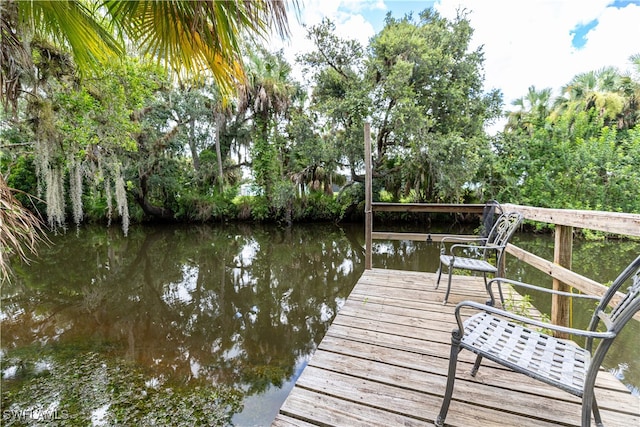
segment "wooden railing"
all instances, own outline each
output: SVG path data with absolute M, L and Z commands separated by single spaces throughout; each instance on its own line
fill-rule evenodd
M 552 277 L 554 289 L 567 291 L 572 287 L 586 294 L 602 296 L 608 287 L 596 281 L 571 271 L 571 265 L 574 227 L 633 237 L 640 237 L 640 215 L 614 212 L 556 209 L 542 208 L 503 203 L 500 207 L 503 212 L 516 211 L 520 212 L 526 220 L 546 223 L 555 225 L 554 258 L 551 262 L 512 244 L 507 245 L 506 252 Z M 365 269 L 372 269 L 372 239 L 387 240 L 441 241 L 445 234 L 373 232 L 373 212 L 472 213 L 482 214 L 485 205 L 473 204 L 429 204 L 377 203 L 372 202 L 371 149 L 369 127 L 365 124 L 365 166 L 366 170 L 365 187 Z M 554 296 L 552 301 L 551 316 L 552 322 L 559 325 L 569 325 L 569 298 Z M 618 303 L 619 298 L 614 298 L 612 304 Z M 640 321 L 640 313 L 635 317 Z

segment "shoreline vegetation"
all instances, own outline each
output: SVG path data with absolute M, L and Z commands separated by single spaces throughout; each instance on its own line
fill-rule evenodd
M 223 33 L 219 38 L 201 23 L 217 23 L 221 13 L 197 2 L 182 2 L 185 14 L 173 20 L 165 2 L 107 2 L 103 23 L 87 9 L 93 2 L 6 2 L 2 6 L 3 56 L 15 61 L 2 61 L 2 115 L 0 119 L 0 172 L 18 202 L 45 221 L 52 232 L 87 223 L 120 225 L 125 236 L 131 224 L 154 222 L 199 222 L 248 221 L 281 223 L 361 221 L 364 203 L 364 123 L 371 123 L 373 201 L 424 203 L 482 203 L 491 200 L 538 207 L 640 213 L 640 54 L 630 57 L 631 71 L 608 67 L 576 75 L 554 98 L 552 88 L 531 88 L 507 110 L 500 89 L 485 87 L 483 48 L 471 48 L 473 29 L 465 10 L 450 20 L 431 9 L 399 18 L 387 17 L 384 28 L 365 45 L 337 35 L 335 24 L 328 19 L 308 28 L 306 36 L 315 48 L 295 60 L 304 70 L 305 82 L 298 81 L 282 51 L 272 52 L 255 38 L 243 38 L 243 28 L 258 36 L 267 34 L 272 17 L 282 37 L 287 35 L 286 11 L 272 2 L 220 2 L 219 7 L 257 8 L 234 11 L 233 16 L 248 18 L 215 28 Z M 204 46 L 153 31 L 181 24 L 201 34 Z M 376 221 L 439 221 L 439 217 L 377 215 Z M 506 117 L 505 129 L 492 136 L 486 132 L 487 125 Z M 222 56 L 224 69 L 214 68 L 207 45 Z M 65 6 L 81 28 L 63 23 Z M 117 27 L 130 38 L 129 50 L 113 31 Z M 172 57 L 172 52 L 184 52 L 190 58 Z M 459 216 L 445 219 L 458 223 L 466 219 Z M 59 20 L 42 20 L 46 14 Z M 141 31 L 141 20 L 150 20 Z

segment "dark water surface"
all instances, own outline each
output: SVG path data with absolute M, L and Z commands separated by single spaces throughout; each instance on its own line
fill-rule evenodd
M 309 358 L 364 270 L 363 231 L 362 226 L 307 225 L 284 229 L 273 226 L 233 225 L 209 226 L 136 227 L 125 239 L 117 228 L 89 227 L 52 237 L 53 244 L 29 265 L 19 265 L 15 282 L 2 288 L 0 357 L 2 374 L 2 425 L 31 425 L 53 421 L 55 425 L 233 425 L 240 426 L 269 425 Z M 573 270 L 599 281 L 610 281 L 640 250 L 639 242 L 575 242 Z M 401 242 L 376 242 L 373 267 L 435 272 L 438 246 L 425 243 Z M 639 323 L 635 323 L 611 351 L 607 363 L 636 393 L 640 385 Z M 553 242 L 551 236 L 516 235 L 514 243 L 550 260 Z M 551 283 L 548 279 L 514 260 L 508 264 L 509 276 L 517 279 Z M 532 303 L 544 310 L 546 306 L 533 294 Z M 576 325 L 585 321 L 576 315 Z

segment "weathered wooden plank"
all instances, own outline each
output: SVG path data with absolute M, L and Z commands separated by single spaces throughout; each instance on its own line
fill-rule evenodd
M 411 312 L 417 312 L 416 316 L 412 316 L 406 311 L 403 312 L 401 307 L 383 305 L 368 301 L 356 304 L 350 303 L 346 304 L 341 310 L 341 315 L 351 317 L 355 317 L 366 320 L 382 320 L 400 325 L 409 326 L 417 328 L 421 328 L 424 333 L 425 328 L 430 329 L 437 330 L 449 333 L 457 325 L 452 314 L 448 316 L 444 313 L 427 312 L 415 310 Z
M 389 282 L 387 286 L 383 287 L 379 286 L 368 286 L 365 291 L 359 287 L 352 289 L 354 294 L 382 296 L 392 296 L 396 299 L 415 300 L 420 300 L 443 303 L 442 302 L 447 284 L 442 282 L 438 290 L 433 289 L 435 284 L 428 283 L 419 285 L 421 288 L 402 288 L 393 282 Z M 477 286 L 465 286 L 464 282 L 458 281 L 452 284 L 451 295 L 454 295 L 456 300 L 480 298 L 484 300 L 488 298 L 484 285 L 480 285 L 479 282 L 474 282 Z
M 602 296 L 607 291 L 607 287 L 593 280 L 580 275 L 559 265 L 553 263 L 527 251 L 511 244 L 507 244 L 506 251 L 517 258 L 548 274 L 553 278 L 569 285 L 588 295 Z M 610 302 L 610 306 L 614 306 L 620 302 L 623 296 L 622 292 L 617 292 Z M 640 312 L 634 315 L 635 320 L 640 321 Z
M 400 323 L 392 321 L 399 318 L 396 316 L 381 314 L 376 318 L 366 318 L 350 316 L 342 316 L 338 317 L 334 320 L 334 324 L 339 325 L 344 325 L 345 327 L 371 331 L 377 331 L 396 336 L 400 338 L 411 338 L 420 341 L 424 341 L 428 335 L 428 342 L 449 342 L 451 337 L 451 328 L 445 328 L 442 330 L 433 328 L 429 329 L 429 334 L 425 334 L 425 327 L 430 322 L 425 322 L 420 325 L 409 325 L 408 322 Z M 417 321 L 416 323 L 422 323 Z
M 503 204 L 501 207 L 503 212 L 512 211 L 517 211 L 524 215 L 525 219 L 554 224 L 602 231 L 610 233 L 632 236 L 640 236 L 640 214 L 634 214 L 598 211 L 542 208 L 510 204 Z
M 454 326 L 454 304 L 441 305 L 443 292 L 432 288 L 435 278 L 433 273 L 368 270 L 363 275 L 335 319 L 281 410 L 273 425 L 277 427 L 319 425 L 337 426 L 430 425 L 439 410 L 447 376 L 451 331 Z M 472 378 L 468 373 L 476 356 L 463 350 L 459 356 L 456 387 L 446 425 L 455 426 L 484 425 L 504 426 L 579 425 L 580 400 L 569 394 L 509 370 L 490 361 L 484 361 L 476 377 Z M 596 394 L 606 425 L 640 425 L 640 398 L 631 395 L 610 373 L 602 371 L 596 381 Z M 481 278 L 456 276 L 455 288 L 460 299 L 486 300 Z
M 370 123 L 366 122 L 364 126 L 365 154 L 365 269 L 368 270 L 372 268 L 372 238 L 373 222 L 372 199 L 372 168 Z
M 393 232 L 388 231 L 378 231 L 374 232 L 371 232 L 372 240 L 397 240 L 401 241 L 405 240 L 412 241 L 418 241 L 438 243 L 443 241 L 444 239 L 448 239 L 453 237 L 462 238 L 475 238 L 478 236 L 472 235 L 446 234 L 426 233 Z
M 301 387 L 308 390 L 314 390 L 321 394 L 364 404 L 386 412 L 399 413 L 421 425 L 431 425 L 439 410 L 442 400 L 440 396 L 428 393 L 412 391 L 406 387 L 404 382 L 408 377 L 399 377 L 396 385 L 380 383 L 352 376 L 310 367 L 308 374 L 300 378 Z M 465 402 L 454 401 L 467 410 L 451 412 L 451 416 L 447 418 L 447 424 L 454 426 L 490 425 L 549 426 L 558 424 L 541 418 L 534 420 L 530 418 L 496 409 L 488 408 Z M 371 420 L 372 425 L 399 425 L 397 424 L 386 424 L 378 420 Z M 415 382 L 419 380 L 417 376 L 410 381 Z M 545 408 L 539 407 L 538 414 Z M 362 396 L 367 396 L 366 401 Z
M 398 278 L 398 274 L 387 274 L 377 274 L 378 281 L 374 283 L 364 286 L 360 283 L 355 289 L 345 307 L 349 307 L 343 314 L 349 314 L 350 307 L 357 307 L 357 304 L 351 306 L 350 301 L 361 301 L 363 306 L 357 309 L 366 311 L 367 304 L 379 302 L 379 306 L 372 305 L 369 307 L 376 307 L 370 315 L 360 315 L 360 317 L 378 319 L 383 310 L 391 310 L 395 307 L 410 306 L 416 310 L 412 315 L 418 319 L 423 318 L 433 318 L 433 325 L 428 328 L 449 333 L 455 327 L 453 312 L 454 304 L 443 306 L 439 303 L 429 301 L 401 299 L 395 299 L 382 292 L 383 296 L 371 296 L 373 292 L 369 292 L 375 286 L 384 288 L 384 283 L 379 278 L 384 277 Z M 606 382 L 608 388 L 615 389 L 627 393 L 628 391 L 621 382 L 608 374 L 599 376 L 600 387 L 604 387 Z M 519 294 L 508 287 L 505 291 L 505 298 L 522 299 Z M 411 276 L 422 278 L 434 274 L 430 273 L 409 272 Z M 530 308 L 530 316 L 536 318 L 542 316 L 534 308 Z M 475 282 L 481 283 L 482 279 L 476 279 L 468 282 L 473 286 Z M 393 295 L 399 294 L 393 288 L 388 294 Z M 362 293 L 358 295 L 355 291 L 362 288 Z M 403 324 L 401 319 L 391 320 Z M 445 342 L 449 344 L 448 337 Z M 445 338 L 442 334 L 439 338 Z M 449 357 L 447 353 L 444 357 Z M 409 322 L 417 322 L 413 320 Z
M 573 245 L 573 227 L 561 225 L 557 225 L 555 232 L 554 259 L 554 264 L 558 265 L 570 270 L 571 266 Z M 571 300 L 567 297 L 555 294 L 552 297 L 551 320 L 553 324 L 562 326 L 569 327 L 570 323 L 570 306 Z M 566 292 L 570 292 L 571 286 L 556 278 L 553 278 L 553 289 L 559 291 Z M 568 333 L 556 332 L 554 335 L 559 338 L 566 339 L 570 338 Z
M 485 207 L 485 204 L 460 204 L 416 203 L 394 203 L 377 202 L 372 203 L 372 207 L 375 212 L 410 212 L 433 213 L 469 213 L 482 214 Z
M 425 338 L 432 338 L 430 340 L 396 336 L 385 332 L 368 330 L 355 328 L 351 328 L 347 325 L 335 324 L 335 327 L 331 327 L 326 336 L 332 336 L 338 338 L 355 341 L 371 345 L 378 345 L 418 354 L 429 354 L 443 358 L 448 358 L 450 351 L 450 339 L 443 340 L 444 335 L 440 335 L 441 340 L 438 341 L 437 337 L 431 337 L 425 334 Z M 474 359 L 469 352 L 464 352 L 459 355 L 464 360 L 472 362 Z M 321 342 L 320 347 L 323 347 Z
M 411 407 L 415 400 L 429 399 L 432 404 L 431 412 L 437 413 L 441 404 L 446 384 L 446 368 L 443 375 L 428 375 L 416 370 L 383 363 L 324 352 L 319 352 L 317 365 L 310 365 L 304 376 L 299 379 L 300 386 L 328 394 L 333 394 L 349 400 L 362 398 L 359 388 L 369 387 L 376 389 L 378 394 L 395 396 L 394 402 L 386 404 L 407 415 L 418 418 L 429 418 L 428 412 L 423 413 L 423 408 L 418 412 Z M 540 419 L 544 421 L 571 424 L 579 423 L 579 402 L 561 399 L 566 395 L 559 393 L 552 387 L 547 388 L 548 393 L 537 395 L 534 400 L 529 392 L 520 390 L 510 390 L 508 399 L 504 399 L 505 394 L 504 390 L 493 386 L 489 381 L 496 375 L 486 368 L 485 376 L 474 380 L 466 370 L 459 369 L 457 375 L 455 400 L 483 407 L 494 407 L 498 410 L 523 417 Z M 553 405 L 553 414 L 541 416 L 540 411 Z M 411 404 L 407 407 L 402 407 L 406 400 Z M 376 405 L 383 410 L 385 402 Z M 331 388 L 324 389 L 326 383 L 331 383 Z M 501 403 L 496 408 L 496 401 Z M 324 369 L 329 366 L 332 370 Z
M 280 413 L 276 417 L 271 426 L 274 427 L 317 427 L 317 424 L 313 424 L 308 422 L 301 419 L 291 417 Z
M 396 413 L 386 411 L 369 406 L 364 399 L 360 399 L 364 404 L 346 400 L 308 390 L 303 387 L 296 387 L 295 393 L 291 394 L 282 407 L 280 413 L 290 417 L 310 421 L 317 425 L 342 427 L 343 426 L 360 427 L 383 426 L 423 426 L 430 425 L 425 421 L 416 420 Z M 388 395 L 386 399 L 392 399 Z
M 371 287 L 355 289 L 341 310 L 343 314 L 368 317 L 383 314 L 390 314 L 410 318 L 410 324 L 423 320 L 422 325 L 427 326 L 424 321 L 429 322 L 436 328 L 444 325 L 450 332 L 452 325 L 456 325 L 454 314 L 454 304 L 443 306 L 440 298 L 426 300 L 425 298 L 403 299 L 396 297 L 403 295 L 390 288 L 387 292 L 381 291 L 377 293 L 370 292 Z M 516 305 L 523 300 L 522 296 L 516 292 L 509 286 L 504 286 L 503 292 L 506 300 Z M 539 319 L 543 316 L 530 305 L 528 316 Z M 480 291 L 477 296 L 484 297 Z
M 387 383 L 392 384 L 402 381 L 403 387 L 443 395 L 448 366 L 448 359 L 424 354 L 419 355 L 386 347 L 375 347 L 375 358 L 371 357 L 371 346 L 365 346 L 361 343 L 351 342 L 329 338 L 313 359 L 310 365 L 316 367 Z M 575 413 L 580 400 L 575 396 L 487 361 L 484 362 L 475 378 L 469 375 L 473 359 L 459 362 L 457 377 L 470 392 L 483 393 L 487 396 L 494 394 L 491 398 L 499 399 L 507 391 L 510 396 L 518 394 L 527 402 L 523 405 L 528 405 L 530 400 L 539 398 L 572 403 L 567 413 Z M 598 387 L 596 393 L 602 409 L 618 410 L 623 406 L 631 407 L 639 402 L 637 397 L 631 395 L 628 390 L 624 392 Z M 418 373 L 419 382 L 415 384 L 401 378 L 407 372 Z M 616 380 L 608 372 L 601 372 L 597 386 L 601 384 L 606 376 L 611 380 Z M 482 387 L 490 387 L 489 391 L 483 391 Z M 465 400 L 462 394 L 458 399 Z
M 516 246 L 508 243 L 506 250 L 509 254 L 541 271 L 546 273 L 553 278 L 563 282 L 587 294 L 600 296 L 604 294 L 608 288 L 605 286 L 595 281 L 538 256 Z

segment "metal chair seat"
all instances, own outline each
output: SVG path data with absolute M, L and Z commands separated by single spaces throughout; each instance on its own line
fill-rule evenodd
M 487 305 L 472 301 L 463 301 L 456 306 L 455 313 L 457 328 L 452 331 L 447 383 L 440 412 L 435 421 L 436 426 L 443 427 L 452 397 L 456 374 L 456 368 L 459 352 L 466 348 L 477 355 L 476 360 L 470 375 L 475 376 L 484 358 L 582 398 L 581 427 L 590 427 L 592 413 L 597 426 L 603 426 L 594 390 L 597 374 L 610 347 L 623 328 L 640 310 L 640 256 L 638 256 L 614 281 L 602 297 L 558 291 L 503 278 L 495 278 L 488 283 L 487 290 L 491 298 Z M 504 283 L 548 293 L 568 297 L 597 300 L 598 304 L 587 329 L 579 329 L 555 325 L 496 308 L 492 287 L 494 283 L 499 286 Z M 583 348 L 572 342 L 559 339 L 539 330 L 554 331 L 586 338 Z M 609 304 L 622 286 L 631 281 L 626 292 L 612 310 Z M 463 321 L 462 310 L 475 312 Z
M 524 218 L 517 212 L 507 212 L 500 215 L 486 237 L 468 238 L 451 237 L 442 239 L 440 262 L 438 269 L 435 289 L 438 289 L 443 270 L 446 266 L 448 273 L 447 288 L 443 303 L 446 304 L 451 290 L 453 270 L 461 269 L 479 272 L 484 275 L 485 287 L 487 283 L 487 272 L 496 275 L 502 263 L 504 251 L 510 239 Z M 452 243 L 447 253 L 445 244 Z M 493 257 L 495 257 L 495 264 L 491 263 Z
M 521 325 L 483 312 L 473 316 L 464 322 L 465 333 L 461 341 L 460 346 L 528 376 L 555 386 L 577 396 L 582 396 L 584 389 L 586 374 L 590 366 L 591 356 L 589 352 L 569 341 L 558 339 Z
M 455 257 L 448 255 L 441 255 L 440 260 L 441 264 L 449 268 L 470 270 L 487 273 L 491 273 L 495 274 L 497 272 L 497 268 L 486 260 L 482 259 Z

